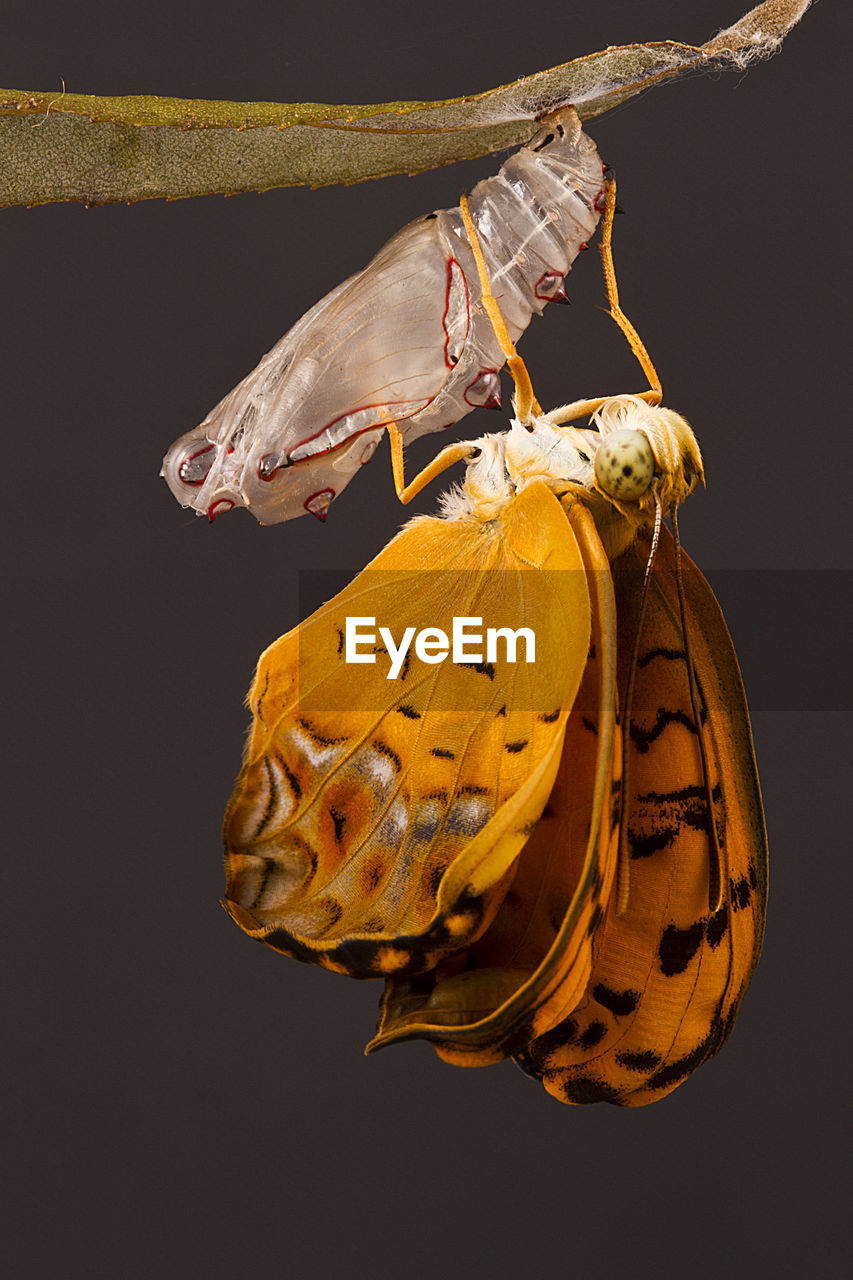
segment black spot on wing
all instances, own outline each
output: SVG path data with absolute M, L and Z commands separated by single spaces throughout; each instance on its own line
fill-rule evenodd
M 561 713 L 561 708 L 557 707 L 554 711 L 547 713 L 541 713 L 538 718 L 544 723 L 553 723 L 558 719 Z
M 589 1049 L 594 1047 L 599 1044 L 606 1034 L 607 1028 L 605 1023 L 596 1020 L 591 1022 L 583 1032 L 579 1038 L 579 1044 L 585 1049 Z
M 715 950 L 725 935 L 729 922 L 729 913 L 727 904 L 723 903 L 721 907 L 709 918 L 706 928 L 706 939 L 711 950 Z
M 302 729 L 307 733 L 316 744 L 327 747 L 337 745 L 347 741 L 347 736 L 330 737 L 322 733 L 305 718 L 299 718 L 297 722 Z
M 593 999 L 607 1009 L 617 1017 L 626 1016 L 636 1009 L 640 998 L 639 993 L 632 990 L 616 991 L 603 984 L 598 984 L 592 991 Z
M 674 843 L 678 829 L 668 828 L 643 834 L 629 828 L 628 839 L 631 859 L 643 859 L 651 856 L 663 849 L 669 847 Z
M 601 1079 L 592 1075 L 570 1078 L 563 1083 L 563 1092 L 566 1100 L 571 1103 L 583 1105 L 602 1102 L 617 1103 L 619 1099 L 618 1091 Z
M 662 659 L 675 662 L 686 662 L 686 652 L 682 649 L 660 647 L 656 647 L 647 651 L 640 656 L 637 664 L 639 668 L 643 668 L 656 659 Z
M 737 881 L 730 879 L 730 899 L 733 911 L 745 910 L 751 902 L 752 892 L 749 879 L 745 877 L 741 877 Z
M 302 795 L 302 789 L 298 779 L 280 755 L 276 754 L 276 759 L 287 779 L 288 783 L 292 790 L 296 801 L 300 799 Z
M 455 760 L 455 754 L 451 751 L 447 749 L 439 747 L 434 747 L 430 749 L 430 754 L 438 758 L 451 760 Z
M 505 750 L 512 755 L 520 752 L 528 745 L 528 740 L 521 740 L 514 742 L 505 744 Z
M 597 727 L 594 721 L 586 716 L 582 716 L 581 719 L 582 726 L 588 731 L 597 735 Z
M 495 714 L 495 718 L 505 717 L 507 713 L 506 710 L 506 705 L 504 704 Z
M 631 724 L 630 733 L 631 740 L 641 754 L 646 754 L 653 744 L 670 725 L 675 724 L 681 725 L 695 735 L 696 727 L 692 718 L 680 710 L 671 711 L 664 708 L 659 708 L 654 723 L 650 729 L 644 729 L 633 723 Z
M 646 1083 L 646 1087 L 653 1089 L 666 1088 L 683 1080 L 707 1059 L 715 1054 L 727 1038 L 734 1018 L 723 1019 L 716 1013 L 712 1019 L 709 1031 L 705 1038 L 688 1053 L 658 1070 Z
M 334 837 L 337 844 L 341 844 L 344 829 L 346 824 L 346 817 L 334 807 L 330 806 L 329 812 L 334 828 Z
M 258 695 L 255 704 L 255 714 L 260 721 L 264 723 L 261 711 L 261 706 L 269 685 L 270 675 L 269 668 L 265 673 L 265 679 L 263 688 Z
M 332 898 L 327 898 L 317 904 L 319 909 L 322 914 L 322 931 L 326 931 L 339 921 L 342 917 L 343 911 L 341 904 Z
M 382 942 L 369 939 L 351 938 L 338 944 L 330 954 L 334 961 L 344 966 L 348 973 L 354 976 L 374 976 L 378 967 L 378 953 Z
M 403 704 L 397 708 L 397 713 L 402 715 L 406 718 L 413 720 L 417 720 L 421 718 L 421 714 L 408 704 Z
M 266 777 L 268 792 L 267 801 L 262 814 L 250 838 L 250 843 L 256 841 L 265 829 L 275 809 L 279 795 L 278 788 L 269 758 L 265 756 L 263 760 L 263 764 Z
M 706 809 L 706 793 L 704 785 L 689 785 L 668 792 L 650 791 L 638 794 L 637 800 L 659 806 L 665 804 L 683 806 L 685 815 L 691 811 L 691 802 L 702 801 L 702 806 Z M 718 783 L 713 789 L 712 797 L 715 802 L 721 801 L 721 790 Z
M 661 1060 L 660 1056 L 652 1050 L 641 1050 L 639 1051 L 625 1051 L 617 1052 L 616 1059 L 620 1064 L 630 1070 L 647 1072 L 658 1066 Z
M 666 822 L 658 821 L 649 832 L 636 828 L 629 829 L 629 843 L 632 858 L 639 859 L 651 856 L 662 849 L 672 846 L 683 828 L 704 832 L 709 831 L 709 819 L 705 789 L 700 786 L 691 786 L 670 792 L 647 792 L 637 796 L 636 803 L 651 806 L 661 816 L 665 814 L 670 820 Z
M 365 869 L 364 876 L 365 887 L 367 888 L 368 892 L 373 891 L 379 886 L 385 874 L 386 866 L 384 862 L 380 858 L 375 860 Z
M 262 901 L 271 877 L 275 876 L 278 870 L 278 865 L 274 859 L 268 858 L 263 860 L 263 870 L 260 879 L 259 885 L 254 897 L 248 907 L 249 911 L 252 911 L 259 907 Z
M 698 921 L 684 929 L 680 929 L 673 925 L 668 925 L 661 938 L 658 951 L 661 970 L 665 976 L 672 976 L 684 972 L 696 953 L 705 935 L 705 921 Z
M 342 654 L 344 649 L 344 633 L 341 628 L 337 628 L 338 643 L 336 652 L 339 657 Z
M 380 740 L 371 740 L 371 746 L 376 752 L 389 760 L 398 773 L 402 767 L 400 759 L 396 752 L 389 746 Z
M 495 668 L 494 664 L 486 662 L 478 663 L 459 663 L 453 664 L 461 669 L 466 670 L 470 670 L 487 676 L 490 680 L 494 680 L 495 676 Z
M 538 1078 L 548 1069 L 548 1060 L 554 1052 L 574 1042 L 578 1030 L 577 1023 L 573 1018 L 567 1018 L 555 1027 L 534 1039 L 527 1050 L 517 1054 L 517 1060 L 521 1068 L 528 1074 Z
M 429 872 L 428 883 L 428 887 L 430 895 L 434 900 L 437 896 L 441 881 L 447 869 L 447 864 L 438 864 Z

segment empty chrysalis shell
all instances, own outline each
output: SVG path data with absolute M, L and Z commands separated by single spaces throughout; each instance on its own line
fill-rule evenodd
M 400 230 L 363 269 L 317 303 L 195 429 L 180 438 L 165 456 L 162 473 L 179 503 L 211 518 L 236 506 L 247 507 L 263 524 L 284 521 L 309 512 L 324 520 L 329 505 L 373 454 L 387 422 L 397 422 L 406 441 L 453 425 L 474 407 L 498 407 L 503 353 L 483 307 L 478 273 L 459 208 L 432 213 Z M 538 135 L 505 162 L 498 174 L 478 184 L 469 198 L 471 214 L 479 236 L 493 290 L 513 341 L 524 332 L 534 312 L 541 314 L 547 302 L 565 300 L 563 281 L 574 259 L 595 231 L 603 205 L 602 168 L 594 143 L 583 133 L 576 112 L 570 107 L 555 115 Z

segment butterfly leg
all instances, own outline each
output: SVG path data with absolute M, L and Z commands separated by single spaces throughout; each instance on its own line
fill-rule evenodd
M 391 448 L 392 468 L 396 492 L 401 503 L 407 504 L 428 484 L 440 474 L 456 463 L 470 456 L 475 446 L 470 442 L 460 442 L 447 446 L 407 485 L 405 484 L 404 467 L 403 438 L 396 422 L 388 422 L 387 426 Z
M 531 379 L 524 362 L 517 352 L 508 331 L 502 314 L 492 292 L 485 261 L 477 230 L 470 212 L 468 197 L 463 195 L 460 200 L 460 210 L 479 275 L 483 306 L 491 322 L 515 385 L 515 408 L 518 419 L 524 424 L 543 412 L 533 391 Z
M 662 397 L 662 386 L 654 365 L 642 341 L 633 325 L 621 309 L 612 251 L 612 232 L 616 203 L 616 185 L 613 177 L 605 181 L 606 202 L 602 226 L 600 249 L 610 316 L 621 330 L 647 378 L 650 389 L 637 394 L 639 398 L 653 405 L 660 404 Z M 553 425 L 562 425 L 596 412 L 610 397 L 600 397 L 592 400 L 581 400 L 557 408 L 546 415 L 547 421 Z
M 599 245 L 609 306 L 609 314 L 622 331 L 634 355 L 638 361 L 649 383 L 650 391 L 640 395 L 650 403 L 659 404 L 662 398 L 662 386 L 654 365 L 643 343 L 632 324 L 621 309 L 612 251 L 612 233 L 616 202 L 616 185 L 614 177 L 608 177 L 605 182 L 606 202 L 603 220 L 601 240 Z

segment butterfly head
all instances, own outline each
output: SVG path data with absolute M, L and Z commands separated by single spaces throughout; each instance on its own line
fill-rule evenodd
M 686 420 L 672 410 L 650 405 L 635 396 L 619 396 L 605 402 L 593 417 L 593 427 L 598 433 L 594 456 L 594 489 L 633 523 L 648 520 L 658 500 L 665 514 L 684 500 L 704 477 L 701 455 L 695 436 Z M 586 439 L 596 439 L 594 432 L 587 432 Z

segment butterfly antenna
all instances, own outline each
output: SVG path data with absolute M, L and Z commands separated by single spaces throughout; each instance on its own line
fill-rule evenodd
M 628 905 L 630 886 L 630 854 L 628 842 L 627 816 L 628 812 L 631 733 L 631 714 L 635 685 L 635 680 L 648 595 L 648 590 L 658 547 L 662 518 L 662 510 L 659 497 L 655 490 L 655 517 L 652 538 L 644 575 L 639 612 L 631 656 L 623 719 L 622 754 L 621 809 L 617 872 L 617 915 L 623 915 Z
M 700 703 L 690 645 L 682 570 L 681 547 L 678 529 L 677 508 L 673 507 L 671 518 L 674 539 L 676 582 L 692 712 L 700 752 L 711 844 L 708 899 L 710 913 L 715 913 L 722 905 L 724 855 L 720 845 L 713 800 L 713 787 L 700 711 Z
M 541 415 L 542 411 L 533 391 L 531 379 L 523 360 L 517 353 L 498 305 L 493 295 L 479 236 L 470 211 L 468 195 L 463 195 L 459 201 L 462 218 L 476 264 L 480 283 L 483 306 L 490 320 L 515 385 L 515 408 L 517 416 L 522 423 L 530 422 L 532 418 Z

